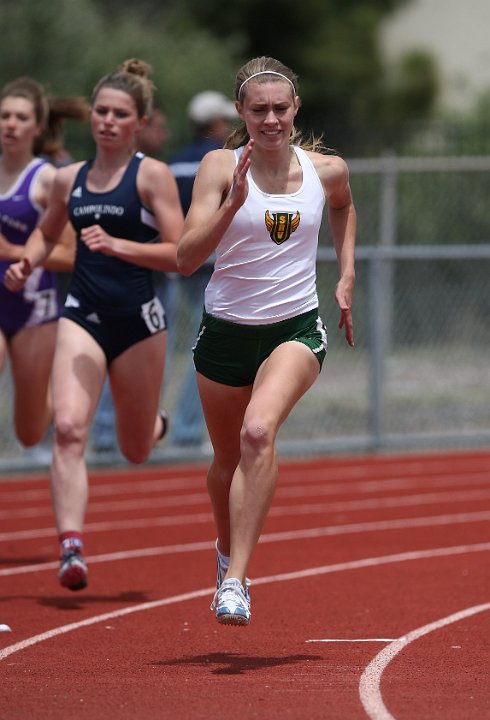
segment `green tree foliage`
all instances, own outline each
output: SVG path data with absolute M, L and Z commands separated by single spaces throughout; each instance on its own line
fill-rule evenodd
M 187 25 L 185 20 L 164 5 L 147 3 L 107 6 L 94 0 L 52 0 L 48 3 L 40 3 L 35 0 L 2 0 L 0 7 L 0 24 L 4 30 L 0 51 L 0 86 L 21 75 L 30 75 L 46 85 L 54 95 L 83 95 L 90 99 L 92 89 L 99 78 L 114 69 L 126 58 L 139 57 L 154 66 L 152 78 L 156 87 L 156 101 L 167 111 L 172 133 L 172 146 L 179 146 L 189 133 L 186 119 L 186 107 L 193 94 L 210 86 L 229 94 L 234 77 L 230 69 L 237 63 L 229 41 L 217 41 L 207 30 Z M 76 157 L 83 157 L 93 150 L 89 129 L 77 123 L 67 123 L 67 136 L 70 149 Z
M 430 112 L 437 89 L 437 78 L 430 59 L 420 54 L 409 56 L 394 71 L 383 66 L 378 40 L 380 25 L 389 13 L 410 0 L 301 0 L 233 0 L 224 4 L 219 0 L 112 0 L 50 0 L 49 4 L 34 0 L 1 0 L 0 21 L 4 31 L 0 48 L 0 80 L 2 84 L 22 74 L 32 75 L 48 86 L 54 94 L 90 95 L 96 80 L 129 57 L 141 57 L 153 66 L 157 101 L 167 112 L 172 133 L 169 151 L 187 140 L 190 130 L 186 115 L 186 107 L 191 97 L 200 90 L 214 88 L 231 96 L 236 70 L 251 57 L 264 54 L 277 57 L 298 72 L 303 105 L 299 118 L 300 127 L 325 134 L 325 141 L 345 154 L 378 154 L 388 141 L 393 148 L 400 139 L 400 121 L 424 119 Z M 85 155 L 91 147 L 90 132 L 76 124 L 67 130 L 76 154 Z
M 34 0 L 3 0 L 0 7 L 0 17 L 3 38 L 0 44 L 0 79 L 3 84 L 21 75 L 31 75 L 46 84 L 58 93 L 80 94 L 86 83 L 87 69 L 90 65 L 94 39 L 103 36 L 103 28 L 98 14 L 89 0 L 52 0 L 48 3 L 39 3 Z
M 379 36 L 381 24 L 389 14 L 411 0 L 301 0 L 236 0 L 223 4 L 218 0 L 180 0 L 201 25 L 211 28 L 218 38 L 232 38 L 246 60 L 259 55 L 275 56 L 298 73 L 303 104 L 299 119 L 300 126 L 325 134 L 326 142 L 344 152 L 360 154 L 364 152 L 377 154 L 383 149 L 384 139 L 388 133 L 390 145 L 399 138 L 400 121 L 425 119 L 432 110 L 438 88 L 435 69 L 429 57 L 421 53 L 407 56 L 393 74 L 384 64 L 380 53 Z
M 299 74 L 305 116 L 324 115 L 334 121 L 366 121 L 379 114 L 379 97 L 391 92 L 384 81 L 384 70 L 379 51 L 378 35 L 381 22 L 393 11 L 408 0 L 304 0 L 300 3 L 294 0 L 237 0 L 224 4 L 219 0 L 183 0 L 183 4 L 188 7 L 199 22 L 212 29 L 217 37 L 234 37 L 246 59 L 261 55 L 271 55 L 283 61 Z M 426 108 L 419 103 L 418 111 L 424 113 Z M 429 108 L 433 98 L 429 96 L 426 103 Z
M 438 89 L 438 80 L 437 71 L 433 58 L 424 51 L 412 51 L 402 56 L 399 62 L 392 67 L 385 77 L 386 86 L 383 95 L 382 111 L 386 121 L 396 125 L 409 121 L 420 120 L 429 116 L 432 112 Z

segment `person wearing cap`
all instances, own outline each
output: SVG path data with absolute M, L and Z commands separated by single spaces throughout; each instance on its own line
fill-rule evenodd
M 224 143 L 232 128 L 232 122 L 238 118 L 235 103 L 219 92 L 208 90 L 199 93 L 192 98 L 187 109 L 188 117 L 192 124 L 194 132 L 194 139 L 170 160 L 169 166 L 177 182 L 182 208 L 185 215 L 189 209 L 195 177 L 202 158 L 210 151 L 222 148 Z M 205 424 L 196 382 L 195 371 L 191 356 L 189 364 L 186 369 L 182 387 L 177 401 L 169 438 L 170 444 L 181 446 L 196 446 L 202 443 L 205 430 Z M 189 277 L 179 276 L 176 281 L 178 285 L 178 292 L 170 312 L 169 325 L 175 327 L 176 312 L 182 292 L 186 294 L 192 312 L 188 331 L 192 344 L 196 336 L 201 321 L 204 302 L 204 291 L 213 271 L 213 264 L 210 260 Z

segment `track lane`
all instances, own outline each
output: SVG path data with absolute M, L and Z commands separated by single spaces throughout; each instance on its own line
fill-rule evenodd
M 0 714 L 16 700 L 25 715 L 7 714 L 8 719 L 35 717 L 34 700 L 47 711 L 42 720 L 64 720 L 80 708 L 93 720 L 116 708 L 121 720 L 138 717 L 137 710 L 145 709 L 145 718 L 219 718 L 223 702 L 240 703 L 250 717 L 336 718 L 340 701 L 344 719 L 367 717 L 357 694 L 361 673 L 380 649 L 367 643 L 309 644 L 315 637 L 348 640 L 358 637 L 395 637 L 430 622 L 433 608 L 454 612 L 487 601 L 487 555 L 490 476 L 490 453 L 443 454 L 415 456 L 319 459 L 282 464 L 278 492 L 254 561 L 253 622 L 245 631 L 218 627 L 208 610 L 214 561 L 212 521 L 203 488 L 204 468 L 151 468 L 140 473 L 94 473 L 88 517 L 91 585 L 86 593 L 66 594 L 56 583 L 55 536 L 50 537 L 50 501 L 45 478 L 0 482 L 0 509 L 5 492 L 11 510 L 35 509 L 44 515 L 4 518 L 0 540 L 0 621 L 16 626 L 13 633 L 0 634 L 0 649 L 65 625 L 75 624 L 73 630 L 9 655 L 0 662 Z M 390 678 L 390 709 L 403 710 L 398 698 L 410 696 L 410 673 Z M 75 689 L 63 686 L 62 658 L 76 653 L 80 677 Z M 138 605 L 202 591 L 203 595 L 137 612 Z M 344 568 L 301 578 L 291 575 L 309 568 Z M 391 563 L 361 566 L 355 563 L 390 556 L 398 558 Z M 101 623 L 90 619 L 126 609 L 128 613 Z M 414 667 L 423 669 L 433 645 L 426 646 Z M 474 707 L 485 711 L 485 695 L 474 690 Z M 458 553 L 453 548 L 473 545 L 477 550 Z M 446 719 L 451 715 L 430 714 L 431 720 Z M 271 581 L 271 568 L 284 579 Z M 439 548 L 450 554 L 428 557 Z M 421 687 L 417 699 L 430 700 Z M 158 505 L 141 501 L 148 494 Z M 10 613 L 21 623 L 8 622 Z M 479 629 L 468 628 L 468 638 Z M 476 690 L 480 687 L 475 665 Z M 395 664 L 404 663 L 404 652 Z

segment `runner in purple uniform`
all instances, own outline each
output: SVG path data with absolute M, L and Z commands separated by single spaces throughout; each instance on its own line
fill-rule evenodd
M 0 138 L 2 149 L 0 160 L 0 373 L 9 355 L 14 386 L 14 428 L 19 441 L 28 447 L 37 444 L 45 435 L 52 416 L 52 406 L 49 390 L 49 380 L 53 359 L 56 327 L 59 311 L 54 270 L 70 270 L 74 255 L 74 234 L 67 226 L 62 242 L 46 263 L 45 268 L 37 267 L 21 291 L 12 292 L 5 287 L 3 280 L 9 265 L 20 258 L 28 237 L 37 225 L 44 211 L 56 170 L 46 161 L 34 155 L 43 152 L 43 136 L 49 121 L 49 104 L 41 85 L 31 78 L 19 78 L 4 87 L 0 96 Z

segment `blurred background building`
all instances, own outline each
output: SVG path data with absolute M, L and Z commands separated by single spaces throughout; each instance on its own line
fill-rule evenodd
M 473 106 L 480 94 L 490 89 L 490 48 L 489 37 L 490 17 L 490 3 L 486 0 L 468 0 L 464 3 L 453 0 L 412 0 L 395 11 L 383 21 L 380 36 L 384 56 L 388 64 L 396 63 L 402 55 L 412 50 L 422 50 L 431 54 L 435 60 L 441 81 L 439 103 L 443 108 L 461 111 Z

